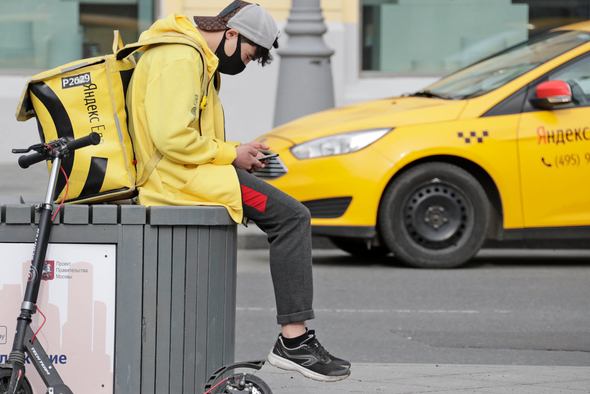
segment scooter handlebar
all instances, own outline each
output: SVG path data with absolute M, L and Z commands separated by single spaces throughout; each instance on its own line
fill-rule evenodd
M 75 140 L 69 141 L 66 145 L 68 151 L 72 151 L 91 145 L 95 145 L 99 144 L 101 140 L 101 135 L 95 132 L 93 132 L 88 135 Z M 18 163 L 21 168 L 25 169 L 32 165 L 45 160 L 48 158 L 48 155 L 41 153 L 35 153 L 19 157 Z M 48 143 L 51 145 L 53 143 Z
M 28 168 L 30 166 L 46 159 L 46 155 L 39 153 L 33 153 L 33 154 L 21 156 L 19 157 L 18 162 L 19 166 L 24 169 Z
M 67 143 L 67 149 L 71 151 L 85 147 L 91 145 L 98 145 L 101 140 L 100 134 L 93 132 L 88 135 L 84 137 L 71 141 Z

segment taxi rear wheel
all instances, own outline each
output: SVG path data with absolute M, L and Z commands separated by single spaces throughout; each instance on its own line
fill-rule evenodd
M 461 168 L 451 164 L 439 162 L 431 162 L 414 167 L 403 173 L 387 188 L 382 200 L 379 212 L 379 229 L 385 243 L 399 260 L 411 266 L 422 268 L 453 268 L 462 265 L 475 255 L 485 240 L 490 219 L 490 205 L 483 187 L 471 174 Z

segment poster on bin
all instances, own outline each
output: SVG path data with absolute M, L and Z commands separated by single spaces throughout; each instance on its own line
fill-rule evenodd
M 61 377 L 74 393 L 113 393 L 116 250 L 116 245 L 74 244 L 50 244 L 41 276 L 41 285 L 37 303 L 38 308 L 47 319 L 36 337 L 51 358 Z M 0 282 L 0 360 L 3 364 L 11 351 L 16 324 L 31 266 L 33 244 L 15 243 L 0 243 L 0 255 L 2 259 Z M 34 367 L 27 358 L 26 365 L 27 377 L 36 393 L 46 392 L 46 388 Z M 38 311 L 33 317 L 32 330 L 36 333 L 45 319 Z

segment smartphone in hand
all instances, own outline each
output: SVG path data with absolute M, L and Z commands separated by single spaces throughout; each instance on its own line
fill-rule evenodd
M 265 156 L 257 158 L 257 160 L 262 161 L 262 160 L 266 160 L 271 158 L 278 157 L 279 155 L 278 153 L 274 153 L 274 154 L 265 155 Z

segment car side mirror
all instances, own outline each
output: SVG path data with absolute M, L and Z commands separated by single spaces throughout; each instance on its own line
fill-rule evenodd
M 539 108 L 550 109 L 557 106 L 570 104 L 572 101 L 572 92 L 568 83 L 560 80 L 550 80 L 552 81 L 547 81 L 540 84 L 536 87 L 536 94 L 537 98 L 530 99 L 532 105 Z

